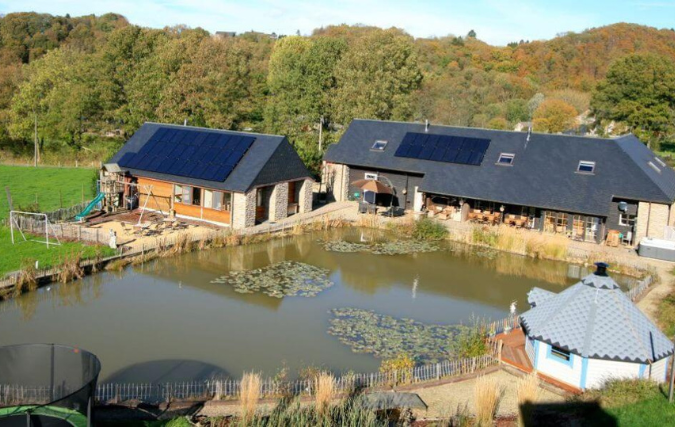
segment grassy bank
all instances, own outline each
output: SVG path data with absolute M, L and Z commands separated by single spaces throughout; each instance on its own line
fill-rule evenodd
M 0 227 L 0 268 L 0 277 L 9 272 L 15 271 L 25 267 L 28 264 L 34 265 L 35 261 L 39 261 L 39 268 L 44 268 L 56 266 L 64 262 L 66 258 L 78 255 L 83 259 L 99 256 L 106 256 L 113 255 L 115 251 L 108 247 L 84 245 L 78 242 L 62 242 L 61 246 L 50 246 L 49 248 L 44 244 L 30 241 L 24 242 L 20 235 L 15 234 L 16 245 L 12 245 L 9 228 L 5 227 Z M 44 236 L 36 237 L 38 239 L 44 240 Z
M 0 220 L 7 218 L 9 214 L 9 207 L 7 198 L 4 191 L 5 187 L 9 187 L 12 195 L 13 206 L 15 210 L 23 210 L 47 212 L 81 203 L 83 199 L 88 200 L 94 198 L 96 173 L 96 169 L 74 168 L 40 167 L 36 168 L 31 167 L 0 165 L 0 186 L 3 194 L 0 198 Z

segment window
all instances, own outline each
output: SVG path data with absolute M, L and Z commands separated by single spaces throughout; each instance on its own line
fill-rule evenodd
M 626 213 L 621 212 L 619 216 L 619 225 L 624 226 L 634 227 L 636 223 L 637 217 L 638 216 Z
M 562 348 L 551 345 L 550 350 L 550 355 L 551 355 L 553 359 L 558 359 L 565 362 L 570 362 L 571 360 L 571 356 L 570 352 L 563 349 Z
M 204 192 L 204 207 L 217 210 L 222 210 L 223 193 L 218 191 L 214 191 L 205 189 Z
M 654 159 L 661 167 L 665 167 L 667 166 L 665 162 L 664 162 L 660 159 L 657 157 L 654 158 Z
M 231 211 L 231 202 L 232 194 L 230 193 L 223 193 L 223 200 L 222 202 L 223 210 L 227 211 Z
M 368 180 L 377 180 L 378 178 L 378 174 L 376 173 L 365 173 L 364 178 Z
M 388 142 L 384 140 L 377 140 L 373 145 L 371 148 L 371 150 L 378 151 L 383 151 L 385 148 Z
M 657 172 L 660 173 L 661 173 L 661 171 L 654 163 L 650 161 L 649 163 L 648 161 L 648 165 Z
M 580 161 L 578 167 L 577 172 L 584 173 L 592 174 L 594 171 L 595 166 L 595 162 L 591 161 Z
M 206 208 L 213 208 L 213 192 L 214 191 L 205 189 L 204 192 L 204 205 L 202 205 Z
M 196 187 L 192 187 L 192 205 L 200 206 L 201 204 L 201 188 Z
M 180 185 L 174 185 L 174 199 L 175 203 L 187 204 L 191 204 L 191 196 L 192 192 L 191 189 L 192 187 Z
M 511 153 L 501 153 L 498 159 L 497 165 L 512 165 L 514 160 L 515 155 Z
M 182 203 L 183 197 L 183 187 L 180 185 L 174 185 L 174 202 L 177 203 Z

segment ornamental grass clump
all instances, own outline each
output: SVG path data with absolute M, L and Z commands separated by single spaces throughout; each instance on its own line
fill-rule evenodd
M 315 378 L 315 406 L 318 413 L 322 415 L 326 413 L 337 393 L 335 379 L 333 375 L 327 372 L 322 372 Z
M 476 416 L 476 424 L 479 426 L 492 426 L 494 418 L 496 414 L 502 394 L 500 387 L 497 380 L 494 376 L 489 376 L 481 375 L 476 380 L 474 392 Z
M 423 218 L 415 222 L 415 225 L 412 237 L 418 240 L 442 240 L 446 238 L 448 234 L 447 228 L 442 224 L 428 218 Z
M 519 379 L 517 383 L 517 401 L 520 409 L 519 426 L 532 425 L 532 415 L 531 411 L 535 403 L 539 400 L 540 394 L 540 387 L 539 379 L 535 371 Z
M 13 290 L 13 297 L 17 297 L 21 295 L 23 291 L 32 291 L 37 289 L 37 271 L 35 267 L 35 260 L 29 259 L 25 259 L 22 263 L 21 269 L 18 275 L 16 284 Z
M 243 420 L 249 420 L 255 415 L 261 393 L 261 379 L 260 374 L 252 372 L 244 374 L 241 381 L 240 396 L 240 407 Z
M 77 279 L 81 279 L 84 275 L 84 271 L 80 265 L 81 257 L 81 253 L 77 252 L 66 256 L 63 262 L 59 267 L 58 280 L 62 283 L 66 283 L 73 280 Z

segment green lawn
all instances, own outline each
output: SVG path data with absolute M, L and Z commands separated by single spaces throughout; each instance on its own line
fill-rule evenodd
M 10 213 L 4 187 L 9 186 L 15 211 L 35 203 L 37 194 L 38 209 L 42 211 L 51 211 L 64 207 L 68 207 L 81 202 L 83 191 L 85 200 L 94 198 L 96 172 L 94 169 L 41 167 L 37 168 L 17 166 L 0 165 L 0 220 L 7 218 Z M 14 236 L 19 244 L 12 246 L 9 227 L 0 227 L 0 277 L 8 272 L 20 269 L 24 262 L 38 260 L 41 268 L 58 264 L 68 255 L 78 252 L 82 253 L 83 258 L 95 256 L 98 250 L 104 255 L 112 254 L 112 250 L 106 247 L 101 248 L 70 242 L 48 248 L 43 244 L 32 242 L 23 242 L 19 234 Z
M 18 244 L 12 245 L 11 241 L 10 230 L 6 227 L 0 227 L 0 269 L 0 277 L 9 272 L 17 270 L 22 267 L 22 263 L 29 262 L 34 263 L 35 260 L 39 261 L 39 267 L 43 268 L 60 264 L 65 257 L 77 253 L 81 253 L 83 258 L 90 258 L 96 256 L 98 252 L 103 256 L 113 255 L 115 251 L 106 246 L 98 246 L 100 247 L 86 245 L 76 242 L 62 242 L 62 246 L 50 246 L 48 249 L 45 244 L 29 241 L 24 242 L 19 233 L 15 234 L 15 240 Z M 38 239 L 44 240 L 44 235 Z
M 671 426 L 675 425 L 675 404 L 670 404 L 665 396 L 659 394 L 645 399 L 635 403 L 615 408 L 609 408 L 605 411 L 617 420 L 618 426 Z
M 35 204 L 36 200 L 40 211 L 51 211 L 64 207 L 68 207 L 82 202 L 83 191 L 85 200 L 90 200 L 94 197 L 96 170 L 80 168 L 29 167 L 0 165 L 0 220 L 8 217 L 9 213 L 8 201 L 6 196 L 5 187 L 9 186 L 12 197 L 14 209 L 17 210 Z

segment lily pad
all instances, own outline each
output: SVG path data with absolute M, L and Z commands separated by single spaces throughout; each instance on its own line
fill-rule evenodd
M 342 308 L 330 310 L 334 317 L 330 321 L 329 334 L 336 336 L 342 343 L 351 347 L 353 352 L 373 354 L 375 357 L 387 359 L 394 358 L 401 354 L 406 354 L 413 358 L 417 363 L 435 363 L 452 357 L 453 339 L 468 327 L 461 325 L 449 325 L 427 324 L 406 318 L 400 318 L 379 314 L 373 311 L 353 308 Z
M 407 254 L 432 252 L 440 250 L 439 245 L 433 242 L 414 240 L 402 240 L 372 243 L 357 243 L 340 240 L 323 242 L 324 249 L 328 251 L 345 253 L 368 252 L 377 255 L 402 255 Z
M 329 270 L 307 264 L 293 261 L 284 261 L 261 268 L 243 271 L 236 271 L 212 280 L 211 283 L 225 284 L 233 286 L 235 292 L 242 293 L 250 293 L 261 292 L 271 297 L 278 298 L 297 296 L 308 297 L 313 297 L 334 284 L 328 278 Z

